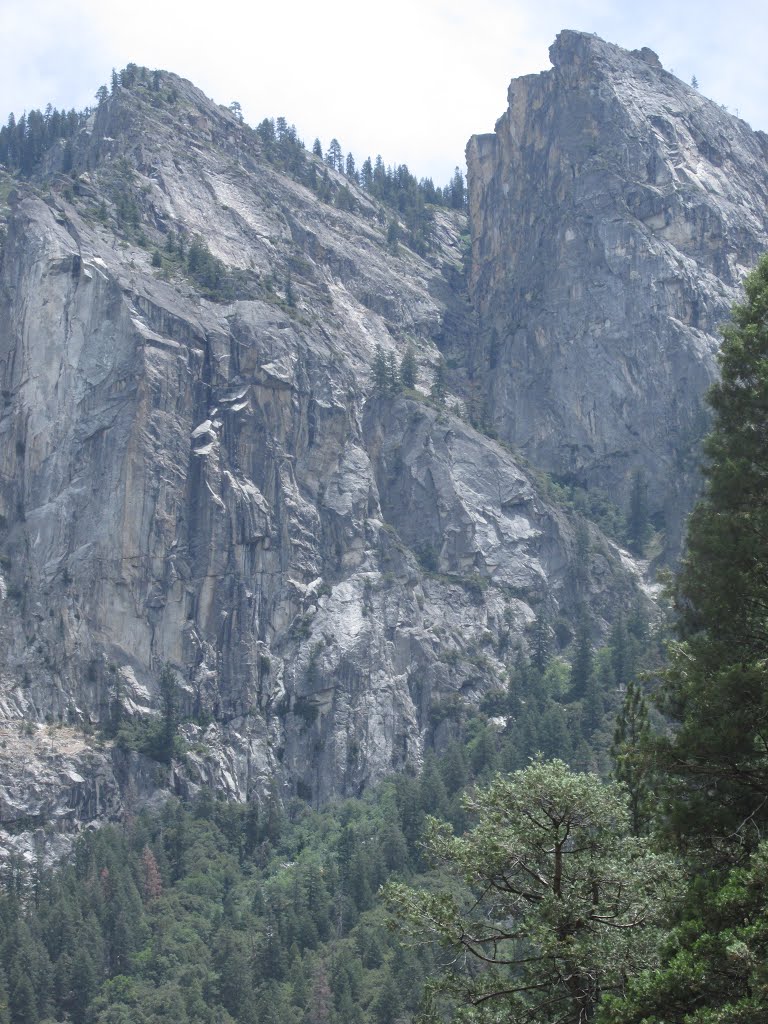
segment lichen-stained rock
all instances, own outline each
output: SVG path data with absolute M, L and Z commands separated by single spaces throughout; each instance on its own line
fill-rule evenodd
M 719 327 L 740 295 L 740 282 L 768 244 L 768 138 L 666 72 L 650 49 L 629 52 L 586 33 L 562 31 L 550 51 L 553 69 L 511 81 L 508 108 L 491 135 L 474 136 L 467 149 L 472 248 L 471 295 L 481 323 L 477 365 L 485 376 L 490 414 L 495 428 L 536 464 L 565 479 L 604 488 L 626 507 L 632 471 L 641 467 L 648 479 L 654 512 L 664 515 L 670 549 L 678 548 L 682 521 L 698 485 L 696 445 L 707 425 L 701 396 L 715 375 Z
M 459 329 L 450 289 L 462 281 L 462 213 L 436 209 L 433 247 L 423 256 L 387 244 L 386 218 L 366 193 L 330 170 L 331 195 L 347 185 L 356 210 L 340 210 L 265 160 L 254 135 L 184 81 L 165 75 L 162 90 L 117 88 L 71 147 L 72 173 L 61 177 L 62 152 L 53 151 L 35 188 L 19 184 L 11 199 L 0 272 L 0 727 L 0 825 L 14 832 L 13 843 L 28 855 L 34 843 L 24 828 L 72 830 L 168 792 L 187 794 L 210 785 L 232 800 L 259 798 L 275 780 L 281 793 L 320 802 L 357 792 L 389 771 L 420 765 L 430 705 L 451 695 L 471 703 L 497 685 L 532 620 L 590 598 L 598 625 L 638 593 L 638 579 L 596 529 L 577 593 L 573 524 L 540 495 L 536 483 L 502 447 L 426 400 L 449 317 Z M 111 739 L 119 724 L 152 723 L 160 713 L 159 675 L 167 663 L 175 673 L 184 755 L 163 766 Z M 377 345 L 398 361 L 411 343 L 416 349 L 421 399 L 371 398 L 371 369 Z M 235 286 L 223 296 L 195 278 L 178 249 L 199 244 L 198 234 Z

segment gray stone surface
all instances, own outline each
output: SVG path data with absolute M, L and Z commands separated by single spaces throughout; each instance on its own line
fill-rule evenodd
M 768 139 L 664 70 L 650 49 L 629 52 L 586 33 L 562 31 L 550 51 L 553 69 L 511 81 L 508 108 L 491 135 L 474 136 L 467 149 L 472 237 L 471 293 L 480 324 L 476 365 L 483 379 L 492 425 L 536 464 L 566 480 L 603 488 L 626 508 L 632 471 L 642 467 L 648 479 L 652 505 L 673 552 L 679 547 L 683 520 L 698 486 L 696 446 L 708 423 L 701 397 L 716 373 L 719 327 L 740 295 L 740 282 L 768 244 Z
M 640 569 L 593 529 L 585 577 L 574 573 L 574 523 L 542 495 L 534 477 L 504 448 L 426 399 L 452 308 L 451 288 L 462 282 L 464 215 L 437 209 L 434 248 L 424 257 L 386 245 L 386 216 L 354 185 L 355 213 L 342 212 L 265 161 L 254 136 L 182 79 L 165 76 L 162 93 L 175 89 L 176 103 L 121 89 L 98 110 L 73 148 L 73 177 L 58 175 L 64 153 L 49 154 L 45 178 L 10 195 L 0 277 L 0 734 L 0 818 L 8 844 L 31 856 L 42 836 L 60 836 L 166 794 L 213 786 L 233 800 L 258 798 L 275 779 L 281 793 L 320 802 L 355 793 L 392 770 L 419 766 L 432 703 L 454 696 L 471 703 L 502 682 L 508 660 L 538 614 L 568 615 L 578 600 L 590 600 L 599 629 L 642 590 Z M 167 767 L 118 748 L 102 731 L 118 706 L 125 721 L 149 720 L 160 713 L 159 674 L 169 662 L 178 681 L 186 755 Z M 178 266 L 152 267 L 152 250 L 165 251 L 168 234 L 204 237 L 212 253 L 240 277 L 238 300 L 221 304 L 205 298 Z M 420 390 L 406 398 L 371 398 L 371 366 L 377 344 L 399 360 L 410 342 L 416 347 Z M 119 223 L 118 207 L 128 197 L 137 211 L 135 225 Z M 289 276 L 296 304 L 285 301 Z M 330 171 L 332 189 L 344 179 Z

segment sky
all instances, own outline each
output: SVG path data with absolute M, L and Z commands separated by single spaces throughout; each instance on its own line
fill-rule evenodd
M 688 83 L 695 74 L 702 94 L 722 103 L 757 129 L 768 130 L 768 74 L 765 61 L 768 19 L 763 0 L 648 0 L 629 4 L 624 0 L 391 0 L 379 4 L 352 0 L 220 0 L 205 3 L 189 0 L 0 0 L 0 119 L 48 104 L 77 109 L 92 104 L 96 89 L 129 62 L 172 71 L 191 80 L 218 103 L 240 102 L 246 120 L 253 125 L 266 116 L 285 116 L 309 147 L 317 136 L 325 147 L 336 136 L 344 152 L 352 151 L 358 162 L 380 153 L 387 164 L 406 163 L 414 174 L 447 183 L 455 166 L 464 167 L 464 148 L 470 135 L 490 131 L 506 107 L 507 86 L 512 78 L 549 69 L 548 49 L 560 29 L 568 28 L 591 32 L 631 50 L 646 45 L 657 52 L 665 68 Z

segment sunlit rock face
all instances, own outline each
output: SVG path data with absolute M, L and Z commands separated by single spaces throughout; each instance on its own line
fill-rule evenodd
M 494 427 L 534 462 L 565 480 L 601 487 L 626 506 L 632 472 L 640 467 L 648 479 L 652 505 L 672 551 L 679 547 L 682 521 L 697 487 L 697 443 L 707 425 L 702 396 L 715 375 L 720 326 L 740 292 L 740 282 L 768 244 L 768 138 L 666 72 L 650 49 L 629 52 L 588 34 L 562 31 L 550 51 L 553 69 L 511 81 L 508 108 L 492 134 L 473 137 L 468 147 L 472 265 L 470 288 L 480 325 L 477 358 Z
M 29 855 L 61 848 L 62 837 L 174 793 L 186 796 L 207 785 L 231 800 L 261 799 L 269 789 L 316 804 L 359 793 L 391 771 L 418 770 L 426 744 L 449 736 L 451 708 L 477 704 L 504 676 L 541 615 L 558 624 L 557 641 L 567 646 L 576 608 L 590 607 L 596 642 L 616 616 L 647 590 L 639 567 L 593 526 L 580 526 L 552 500 L 553 489 L 519 454 L 566 478 L 605 488 L 622 505 L 632 468 L 643 467 L 673 547 L 694 486 L 693 450 L 703 428 L 702 393 L 715 372 L 716 329 L 766 238 L 765 140 L 663 71 L 649 52 L 632 55 L 587 36 L 564 32 L 553 49 L 553 71 L 514 82 L 497 133 L 470 142 L 471 262 L 463 213 L 435 208 L 431 246 L 423 256 L 387 237 L 393 212 L 309 154 L 322 189 L 299 183 L 231 113 L 173 75 L 147 76 L 103 101 L 71 147 L 52 150 L 31 185 L 2 178 L 0 296 L 0 817 L 5 844 Z M 168 764 L 116 745 L 115 729 L 160 720 L 163 665 L 175 679 L 180 752 Z M 373 393 L 376 349 L 398 364 L 411 344 L 418 364 L 417 389 L 392 396 Z M 188 249 L 202 239 L 233 287 L 225 294 L 190 272 L 178 240 Z M 427 398 L 442 354 L 448 356 L 448 393 L 442 405 Z M 471 427 L 468 418 L 492 426 L 504 444 Z

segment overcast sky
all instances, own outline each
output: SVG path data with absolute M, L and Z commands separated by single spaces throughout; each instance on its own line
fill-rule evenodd
M 0 0 L 0 118 L 47 104 L 80 108 L 91 103 L 97 87 L 128 62 L 171 70 L 193 81 L 220 104 L 238 100 L 249 123 L 280 114 L 295 124 L 307 146 L 318 135 L 325 148 L 333 136 L 359 159 L 381 153 L 386 163 L 406 163 L 417 176 L 431 175 L 442 185 L 457 164 L 464 167 L 464 147 L 470 134 L 489 131 L 506 106 L 506 89 L 511 78 L 549 68 L 548 47 L 562 27 L 588 31 L 630 49 L 651 46 L 666 67 L 687 82 L 696 74 L 702 93 L 736 112 L 756 129 L 768 130 L 768 76 L 765 58 L 768 24 L 764 0 L 649 0 L 627 4 L 625 0 L 398 0 L 367 4 L 362 0 L 221 0 L 204 4 L 190 0 Z

